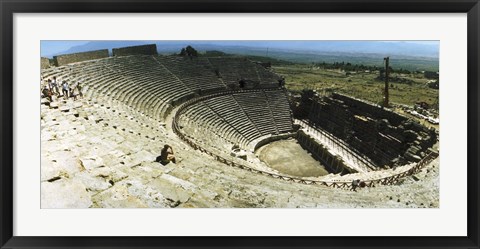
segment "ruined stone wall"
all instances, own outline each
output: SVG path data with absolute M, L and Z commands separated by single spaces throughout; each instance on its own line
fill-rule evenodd
M 149 45 L 132 46 L 128 47 L 116 48 L 112 49 L 113 56 L 117 56 L 138 55 L 156 55 L 157 53 L 157 49 L 156 44 L 147 44 Z
M 315 140 L 304 132 L 300 130 L 297 133 L 297 140 L 302 147 L 311 153 L 314 158 L 322 163 L 322 165 L 326 167 L 328 171 L 336 174 L 341 173 L 341 174 L 352 173 L 356 173 L 356 171 L 348 168 L 344 163 L 341 157 L 336 156 L 332 155 L 324 145 L 316 142 Z
M 261 147 L 267 144 L 271 143 L 275 141 L 281 140 L 289 138 L 294 137 L 297 135 L 293 133 L 287 133 L 289 134 L 284 134 L 271 136 L 264 139 L 256 143 L 253 149 L 255 151 L 256 151 Z
M 351 117 L 352 115 L 349 109 L 341 102 L 328 98 L 321 101 L 313 101 L 311 111 L 309 115 L 309 119 L 313 121 L 337 137 L 342 139 L 346 139 L 348 135 L 348 130 L 351 130 Z
M 86 52 L 83 52 L 70 54 L 66 54 L 53 57 L 55 66 L 60 66 L 65 65 L 70 63 L 99 59 L 109 57 L 108 49 L 104 49 L 100 50 Z
M 41 69 L 45 69 L 50 67 L 50 62 L 48 58 L 42 57 L 41 58 Z
M 390 166 L 401 165 L 409 161 L 418 161 L 425 156 L 426 150 L 432 146 L 437 140 L 437 136 L 434 130 L 430 130 L 418 123 L 392 112 L 353 98 L 333 93 L 332 97 L 314 98 L 309 116 L 310 121 L 332 134 L 348 143 L 354 149 L 367 156 L 378 166 L 382 166 L 386 165 Z
M 380 106 L 376 106 L 341 94 L 333 93 L 332 98 L 342 101 L 343 103 L 352 108 L 352 112 L 356 114 L 364 115 L 368 115 L 373 118 L 378 119 L 388 119 L 391 124 L 395 125 L 399 125 L 401 122 L 406 121 L 407 118 L 400 115 L 391 111 L 386 110 L 381 108 Z

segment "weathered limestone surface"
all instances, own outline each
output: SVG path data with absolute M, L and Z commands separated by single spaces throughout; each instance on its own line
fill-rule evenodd
M 136 55 L 140 54 L 143 55 L 156 55 L 157 51 L 156 44 L 148 44 L 146 45 L 132 46 L 128 47 L 116 48 L 112 49 L 113 56 L 117 56 Z
M 50 67 L 50 63 L 48 58 L 42 57 L 41 58 L 41 68 L 44 69 L 48 68 Z
M 92 206 L 91 198 L 83 182 L 77 179 L 72 180 L 67 178 L 66 179 L 62 179 L 52 182 L 42 182 L 41 187 L 41 208 L 87 208 Z
M 338 208 L 369 207 L 439 207 L 439 189 L 438 158 L 414 177 L 406 178 L 401 185 L 360 189 L 356 192 L 345 190 L 288 182 L 224 165 L 185 144 L 169 131 L 158 121 L 145 117 L 120 103 L 106 100 L 95 103 L 82 99 L 75 102 L 61 100 L 52 106 L 45 103 L 42 108 L 41 204 L 42 208 L 173 208 L 218 207 L 302 207 L 317 208 L 334 207 Z M 171 163 L 164 166 L 154 161 L 165 143 L 172 145 L 178 159 L 177 164 Z M 75 103 L 81 103 L 81 111 L 77 117 L 69 112 L 62 112 L 61 106 L 80 105 Z
M 65 65 L 71 63 L 84 61 L 104 58 L 109 56 L 108 49 L 101 49 L 103 50 L 98 50 L 94 51 L 84 52 L 69 54 L 54 56 L 54 62 L 56 66 L 60 66 Z

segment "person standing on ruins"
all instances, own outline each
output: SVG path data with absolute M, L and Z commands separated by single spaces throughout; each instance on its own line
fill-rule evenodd
M 64 98 L 64 99 L 68 99 L 69 87 L 68 83 L 66 83 L 68 82 L 64 80 L 62 84 L 62 91 Z
M 358 179 L 354 180 L 352 182 L 352 190 L 356 192 L 358 191 L 355 189 L 359 186 L 360 182 L 360 180 Z
M 54 76 L 52 82 L 52 89 L 51 87 L 52 93 L 54 88 L 55 90 L 55 94 L 58 95 L 60 94 L 58 86 L 58 84 L 56 76 Z
M 74 97 L 73 98 L 75 102 L 77 100 L 78 92 L 77 86 L 74 87 L 69 89 L 70 93 L 70 97 Z
M 47 81 L 47 85 L 49 89 L 49 90 L 53 92 L 53 87 L 51 79 L 48 79 Z
M 78 91 L 78 95 L 82 98 L 83 98 L 82 87 L 83 80 L 82 80 L 78 82 L 76 88 Z

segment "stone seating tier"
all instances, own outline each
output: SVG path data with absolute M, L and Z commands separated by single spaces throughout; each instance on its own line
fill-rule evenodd
M 202 143 L 211 146 L 215 146 L 215 141 L 209 138 L 217 134 L 224 138 L 226 143 L 231 144 L 236 144 L 243 148 L 249 148 L 249 144 L 263 136 L 274 134 L 287 133 L 292 131 L 292 121 L 288 103 L 285 94 L 284 90 L 274 90 L 270 91 L 262 90 L 254 91 L 240 92 L 213 97 L 202 100 L 188 107 L 180 116 L 180 123 L 182 127 L 186 127 L 184 133 L 196 139 L 202 140 Z M 206 128 L 199 132 L 195 131 L 202 128 Z M 188 134 L 188 132 L 193 132 L 193 134 Z
M 220 91 L 227 90 L 227 85 L 237 85 L 239 78 L 258 82 L 267 86 L 277 81 L 279 77 L 256 64 L 242 58 L 209 58 L 203 57 L 195 58 L 168 56 L 135 55 L 131 56 L 113 57 L 70 64 L 59 67 L 53 67 L 42 70 L 42 76 L 45 80 L 56 76 L 60 81 L 67 80 L 71 86 L 76 86 L 80 81 L 85 95 L 93 100 L 105 96 L 115 100 L 121 101 L 145 115 L 160 120 L 164 119 L 170 110 L 176 105 L 199 94 L 207 94 Z M 240 130 L 251 138 L 263 134 L 270 133 L 272 129 L 276 132 L 285 130 L 284 126 L 279 129 L 271 127 L 271 122 L 277 122 L 278 117 L 274 117 L 264 124 L 260 122 L 261 130 L 252 123 Z M 260 119 L 262 115 L 251 114 L 240 118 Z M 233 122 L 233 117 L 227 115 L 229 122 Z M 270 122 L 270 127 L 265 129 L 264 125 L 268 126 Z
M 266 70 L 261 66 L 251 62 L 245 58 L 231 57 L 214 57 L 208 59 L 210 63 L 214 68 L 214 70 L 218 70 L 218 71 L 226 85 L 238 85 L 240 80 L 250 80 L 256 82 L 260 84 L 269 84 L 274 83 L 278 84 L 279 76 L 273 73 Z

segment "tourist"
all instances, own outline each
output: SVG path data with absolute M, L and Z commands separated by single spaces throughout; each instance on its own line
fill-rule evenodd
M 70 97 L 73 97 L 74 101 L 76 101 L 78 94 L 78 92 L 77 87 L 72 88 L 74 89 L 71 88 L 69 89 L 70 93 Z
M 360 182 L 360 180 L 358 179 L 354 180 L 352 182 L 352 190 L 356 192 L 358 191 L 355 189 L 359 186 Z
M 67 81 L 64 80 L 62 84 L 62 92 L 65 100 L 66 99 L 67 99 L 69 95 L 68 96 L 69 90 L 69 86 L 67 82 Z
M 83 80 L 82 80 L 78 82 L 76 88 L 78 91 L 78 95 L 82 98 L 83 98 L 82 87 L 81 82 L 83 82 Z
M 55 89 L 55 94 L 58 95 L 60 94 L 58 87 L 58 84 L 56 76 L 53 77 L 52 85 L 52 89 L 51 87 L 52 93 Z
M 165 143 L 163 150 L 162 148 L 160 158 L 157 158 L 157 162 L 158 161 L 163 165 L 165 165 L 169 163 L 170 162 L 176 163 L 176 161 L 172 147 L 166 144 Z
M 47 81 L 47 85 L 49 89 L 49 90 L 53 92 L 53 87 L 51 79 L 48 79 Z
M 47 85 L 45 85 L 42 91 L 43 97 L 47 98 L 51 101 L 49 102 L 53 102 L 51 90 L 48 89 Z

